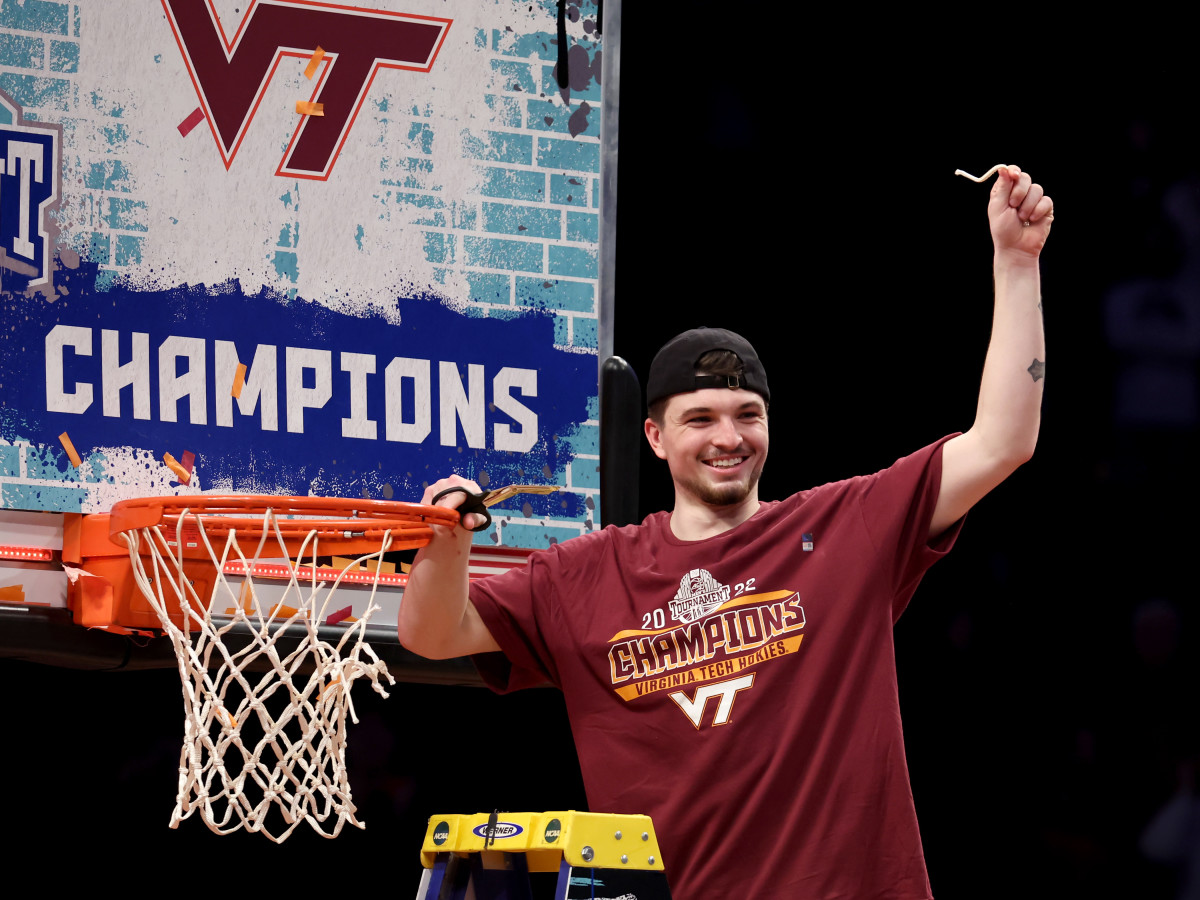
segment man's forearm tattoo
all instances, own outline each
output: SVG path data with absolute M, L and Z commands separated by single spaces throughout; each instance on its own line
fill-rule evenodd
M 1044 377 L 1045 363 L 1035 358 L 1027 370 L 1035 383 L 1040 379 Z

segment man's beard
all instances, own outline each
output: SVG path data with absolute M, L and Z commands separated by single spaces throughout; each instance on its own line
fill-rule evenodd
M 745 481 L 740 480 L 732 482 L 716 483 L 705 480 L 684 480 L 680 483 L 687 491 L 706 505 L 717 507 L 735 506 L 746 500 L 755 489 L 759 481 L 763 465 L 761 460 Z

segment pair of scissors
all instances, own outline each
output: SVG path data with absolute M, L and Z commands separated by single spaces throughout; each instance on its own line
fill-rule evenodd
M 436 504 L 438 500 L 452 493 L 462 493 L 466 497 L 457 509 L 461 517 L 465 517 L 468 513 L 474 513 L 483 517 L 483 522 L 470 530 L 477 532 L 485 530 L 491 525 L 492 519 L 489 507 L 519 494 L 550 494 L 560 489 L 555 485 L 523 485 L 515 484 L 500 488 L 476 493 L 462 486 L 449 487 L 437 493 L 430 501 L 431 505 Z

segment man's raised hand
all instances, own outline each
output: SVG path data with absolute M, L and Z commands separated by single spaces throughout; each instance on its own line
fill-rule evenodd
M 1053 219 L 1053 202 L 1040 185 L 1035 182 L 1015 164 L 998 168 L 996 180 L 991 190 L 988 212 L 993 241 L 997 253 L 1013 253 L 1037 259 L 1048 236 Z

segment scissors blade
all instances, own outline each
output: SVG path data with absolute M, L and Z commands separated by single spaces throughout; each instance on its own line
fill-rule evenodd
M 536 494 L 545 495 L 561 490 L 558 485 L 531 485 L 513 484 L 484 493 L 481 500 L 484 506 L 489 507 L 519 494 Z

